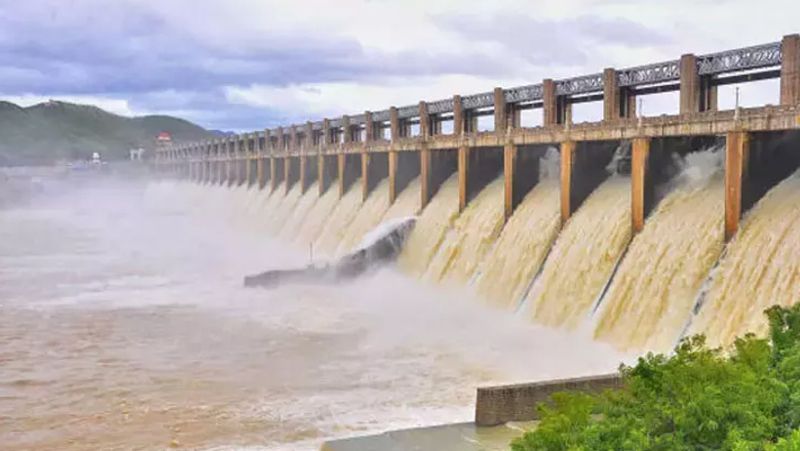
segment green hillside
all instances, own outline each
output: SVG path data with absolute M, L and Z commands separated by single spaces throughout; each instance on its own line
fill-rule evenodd
M 98 152 L 107 160 L 128 158 L 128 149 L 140 147 L 151 150 L 155 144 L 155 137 L 162 131 L 170 132 L 174 142 L 187 142 L 211 137 L 212 133 L 194 124 L 179 118 L 158 115 L 129 118 L 113 114 L 93 106 L 72 104 L 63 102 L 48 102 L 24 108 L 12 103 L 0 101 L 0 165 L 47 164 L 62 160 L 84 159 L 90 157 L 93 152 Z

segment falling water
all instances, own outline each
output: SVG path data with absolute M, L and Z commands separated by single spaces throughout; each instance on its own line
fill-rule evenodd
M 345 255 L 360 243 L 364 236 L 374 228 L 379 222 L 389 207 L 389 181 L 385 177 L 373 190 L 361 206 L 355 216 L 347 227 L 335 253 L 336 256 Z
M 640 233 L 634 237 L 601 305 L 594 337 L 610 342 L 621 349 L 647 349 L 661 351 L 669 350 L 675 343 L 690 314 L 696 296 L 710 269 L 718 259 L 723 247 L 723 199 L 724 189 L 721 173 L 721 152 L 713 150 L 688 154 L 687 165 L 676 182 L 677 186 L 660 202 Z
M 268 224 L 268 230 L 273 236 L 277 236 L 285 223 L 286 223 L 300 199 L 302 195 L 301 183 L 296 183 L 273 207 L 275 210 L 270 212 L 270 220 Z
M 748 332 L 765 334 L 767 325 L 762 311 L 768 307 L 777 304 L 787 306 L 798 302 L 800 298 L 800 189 L 800 173 L 795 173 L 772 189 L 747 215 L 741 225 L 739 231 L 729 245 L 719 266 L 714 273 L 709 293 L 690 329 L 690 333 L 704 332 L 712 345 L 730 345 L 735 337 Z
M 315 253 L 325 256 L 331 257 L 335 256 L 335 252 L 347 233 L 348 227 L 362 205 L 361 179 L 357 179 L 338 203 L 329 218 L 324 225 L 321 234 L 316 240 L 313 245 Z
M 446 233 L 452 226 L 458 214 L 458 184 L 457 175 L 453 174 L 440 187 L 437 193 L 430 201 L 417 220 L 415 227 L 408 239 L 398 260 L 399 267 L 406 273 L 412 276 L 420 277 L 424 274 L 442 242 Z
M 479 264 L 497 238 L 503 226 L 503 199 L 504 181 L 502 175 L 490 183 L 470 202 L 448 232 L 438 251 L 432 260 L 425 275 L 426 280 L 439 282 L 444 281 L 466 284 L 474 274 Z
M 326 222 L 330 217 L 332 212 L 340 200 L 337 187 L 329 187 L 313 206 L 300 226 L 295 238 L 294 243 L 304 247 L 312 244 L 317 237 L 321 235 L 324 226 Z
M 591 311 L 594 303 L 609 279 L 631 236 L 630 197 L 630 179 L 622 176 L 612 176 L 597 188 L 571 217 L 562 230 L 544 266 L 540 279 L 533 288 L 527 301 L 531 313 L 537 322 L 550 326 L 575 328 Z
M 257 221 L 261 227 L 267 230 L 274 230 L 274 224 L 276 221 L 276 217 L 280 215 L 278 208 L 283 200 L 285 192 L 283 187 L 279 186 L 270 192 L 267 199 L 263 202 L 261 207 L 257 212 Z
M 419 212 L 420 206 L 421 179 L 417 177 L 410 182 L 398 195 L 394 202 L 386 212 L 380 222 L 398 218 L 404 218 L 412 216 L 416 216 Z
M 279 237 L 286 240 L 293 240 L 297 235 L 299 230 L 305 219 L 318 200 L 318 184 L 315 183 L 309 186 L 298 202 L 280 231 Z
M 479 295 L 495 305 L 513 309 L 524 295 L 535 275 L 538 271 L 560 227 L 560 191 L 558 178 L 551 177 L 542 181 L 528 193 L 508 221 L 495 245 L 482 264 L 476 288 Z

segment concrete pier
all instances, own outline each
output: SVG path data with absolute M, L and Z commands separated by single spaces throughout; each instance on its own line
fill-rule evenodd
M 631 211 L 632 229 L 633 233 L 637 233 L 643 230 L 646 213 L 646 205 L 649 200 L 649 194 L 647 191 L 647 182 L 651 140 L 648 138 L 637 138 L 632 141 L 631 158 Z
M 781 51 L 782 57 L 780 77 L 780 105 L 793 106 L 800 104 L 800 35 L 795 35 L 784 36 L 781 43 Z
M 573 163 L 576 145 L 575 141 L 566 141 L 561 143 L 560 148 L 560 209 L 562 226 L 569 218 L 573 210 L 572 196 L 571 191 L 572 187 Z
M 539 182 L 540 170 L 540 159 L 545 156 L 548 146 L 517 146 L 509 142 L 504 148 L 504 177 L 505 181 L 504 194 L 504 218 L 508 220 L 527 193 Z
M 498 147 L 479 151 L 474 151 L 466 146 L 462 146 L 458 151 L 459 203 L 459 208 L 462 212 L 467 204 L 471 200 L 489 183 L 504 171 L 504 151 L 502 147 Z
M 749 135 L 741 130 L 727 133 L 726 140 L 725 167 L 725 237 L 726 241 L 731 239 L 737 231 L 742 212 L 743 182 L 746 178 L 749 159 Z
M 361 161 L 361 155 L 354 153 L 349 154 L 345 153 L 338 154 L 338 168 L 339 194 L 341 198 L 355 182 L 361 174 L 363 170 Z
M 361 155 L 362 171 L 362 199 L 365 200 L 376 186 L 384 179 L 388 177 L 390 169 L 389 166 L 389 154 L 385 153 L 374 153 L 364 152 Z

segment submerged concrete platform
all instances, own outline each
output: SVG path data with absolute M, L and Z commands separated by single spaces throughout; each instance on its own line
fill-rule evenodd
M 509 449 L 510 442 L 515 438 L 522 435 L 525 431 L 535 428 L 536 421 L 529 422 L 513 422 L 501 425 L 485 427 L 477 426 L 473 423 L 459 423 L 436 426 L 390 431 L 380 434 L 336 440 L 324 443 L 320 451 L 466 451 L 505 451 Z
M 622 380 L 618 373 L 584 377 L 497 386 L 481 387 L 477 388 L 475 418 L 474 422 L 458 423 L 391 431 L 380 434 L 331 441 L 322 444 L 321 451 L 399 451 L 403 450 L 426 451 L 485 451 L 508 450 L 511 440 L 536 427 L 539 418 L 536 406 L 548 400 L 552 394 L 562 391 L 578 391 L 588 393 L 598 393 L 608 389 L 621 388 Z

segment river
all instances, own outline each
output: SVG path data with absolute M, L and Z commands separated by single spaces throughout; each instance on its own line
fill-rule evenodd
M 431 287 L 389 269 L 340 285 L 293 285 L 270 290 L 246 289 L 240 285 L 244 274 L 307 263 L 307 252 L 270 238 L 255 215 L 246 216 L 243 198 L 261 195 L 219 187 L 188 187 L 185 183 L 133 181 L 123 182 L 100 178 L 76 184 L 66 181 L 46 182 L 41 196 L 24 204 L 0 209 L 0 448 L 10 450 L 161 449 L 168 447 L 192 449 L 317 450 L 322 440 L 399 428 L 471 420 L 476 385 L 521 381 L 604 372 L 615 368 L 621 356 L 587 338 L 531 325 L 523 318 L 487 307 L 465 294 Z

